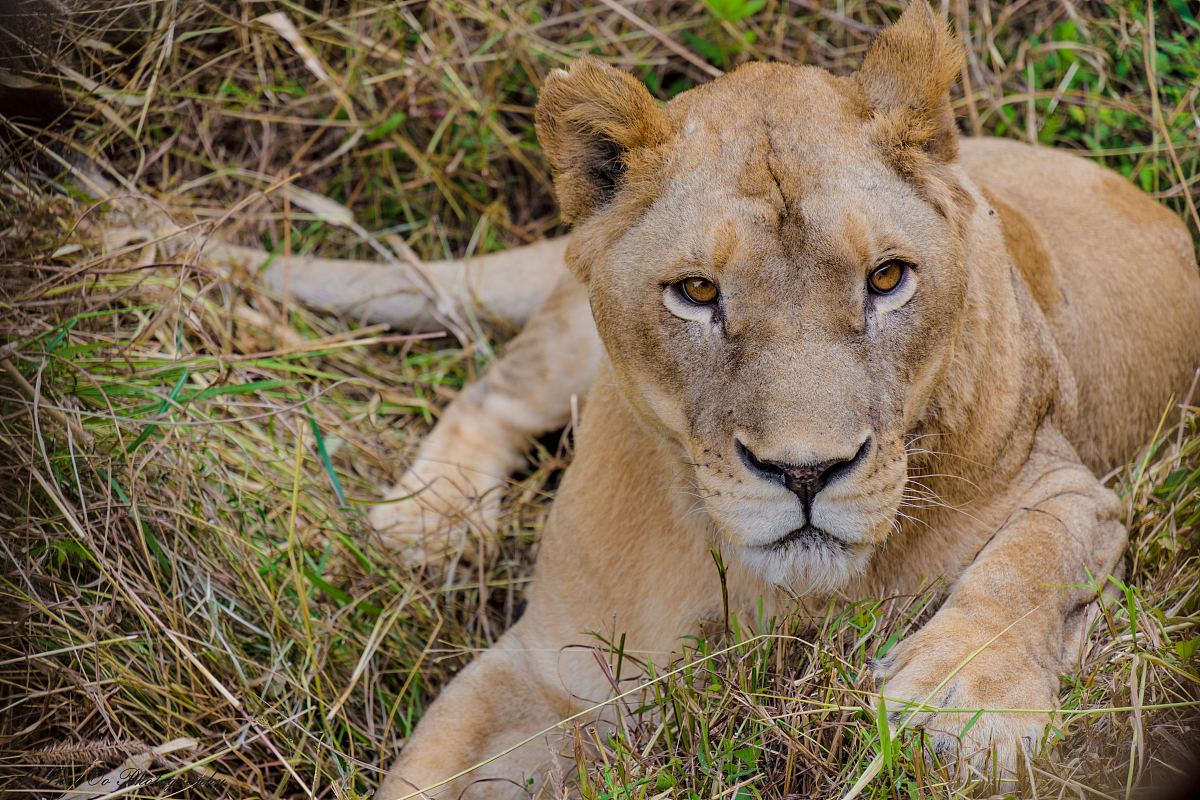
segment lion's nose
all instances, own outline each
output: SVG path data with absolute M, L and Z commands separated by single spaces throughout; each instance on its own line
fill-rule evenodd
M 813 500 L 829 483 L 850 472 L 865 459 L 870 447 L 870 435 L 859 447 L 853 456 L 847 459 L 834 459 L 798 464 L 759 458 L 739 440 L 735 439 L 736 448 L 742 460 L 751 471 L 766 479 L 780 482 L 800 499 L 806 519 L 810 517 Z

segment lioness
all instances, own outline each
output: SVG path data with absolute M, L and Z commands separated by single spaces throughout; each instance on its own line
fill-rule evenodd
M 520 448 L 520 432 L 562 415 L 564 395 L 592 384 L 577 436 L 577 451 L 550 512 L 526 612 L 516 625 L 452 681 L 426 714 L 378 794 L 390 800 L 433 789 L 448 797 L 512 795 L 525 780 L 542 774 L 551 751 L 538 739 L 468 774 L 461 773 L 612 693 L 588 649 L 590 630 L 625 637 L 625 648 L 662 665 L 703 619 L 721 615 L 721 589 L 709 547 L 723 554 L 732 609 L 823 609 L 831 596 L 849 599 L 911 593 L 937 576 L 954 580 L 940 611 L 877 665 L 884 696 L 961 709 L 1034 709 L 1017 713 L 917 714 L 940 756 L 974 768 L 1013 770 L 1019 749 L 1037 745 L 1083 625 L 1086 609 L 1127 544 L 1116 497 L 1095 477 L 1143 444 L 1200 364 L 1200 286 L 1187 233 L 1176 219 L 1116 175 L 1068 155 L 1003 140 L 958 140 L 948 94 L 960 63 L 960 46 L 923 0 L 918 0 L 872 44 L 858 73 L 840 78 L 816 68 L 752 63 L 659 106 L 633 77 L 586 58 L 552 74 L 543 89 L 535 118 L 565 219 L 576 226 L 565 254 L 571 270 L 505 361 L 463 402 L 509 433 L 482 442 L 465 412 L 440 430 L 472 464 L 503 474 Z M 558 387 L 548 410 L 521 393 L 531 380 Z M 583 303 L 586 296 L 603 347 L 597 349 Z

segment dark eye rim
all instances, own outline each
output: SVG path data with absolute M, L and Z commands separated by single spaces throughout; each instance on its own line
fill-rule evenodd
M 691 275 L 672 282 L 670 285 L 674 292 L 685 302 L 691 305 L 699 307 L 710 307 L 718 304 L 721 297 L 721 290 L 719 284 L 704 276 L 700 275 Z M 716 289 L 716 293 L 712 299 L 707 301 L 703 301 L 695 299 L 689 294 L 685 288 L 685 283 L 693 280 L 701 280 L 710 284 Z
M 869 272 L 866 281 L 868 293 L 874 296 L 883 297 L 895 294 L 904 284 L 910 270 L 914 268 L 913 263 L 897 258 L 890 258 L 880 263 Z M 872 279 L 876 274 L 893 266 L 898 266 L 901 271 L 900 278 L 892 288 L 885 291 L 880 291 L 874 287 Z

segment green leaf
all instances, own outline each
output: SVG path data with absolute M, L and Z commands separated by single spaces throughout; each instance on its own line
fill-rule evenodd
M 753 766 L 756 764 L 761 752 L 758 747 L 750 746 L 745 746 L 734 751 L 735 758 L 747 766 Z
M 325 440 L 311 411 L 306 406 L 306 411 L 322 463 L 329 478 L 333 489 L 338 500 L 339 506 L 345 508 L 347 504 L 344 491 L 342 487 L 325 444 Z
M 960 738 L 965 737 L 979 720 L 984 712 L 983 709 L 978 709 L 968 721 L 959 734 Z
M 355 606 L 373 616 L 378 616 L 384 612 L 382 608 L 365 600 L 356 602 L 352 596 L 343 590 L 331 584 L 312 568 L 305 566 L 302 571 L 314 586 L 334 600 L 341 606 Z
M 1167 0 L 1170 6 L 1186 23 L 1200 30 L 1200 24 L 1190 7 L 1190 0 Z
M 1155 488 L 1154 493 L 1156 497 L 1163 498 L 1169 497 L 1183 484 L 1190 474 L 1189 470 L 1185 469 L 1179 469 L 1169 473 L 1163 481 Z
M 892 763 L 892 751 L 891 734 L 887 716 L 886 702 L 881 695 L 878 700 L 876 711 L 876 725 L 880 743 L 880 753 L 883 757 L 885 766 L 890 770 Z
M 681 36 L 689 46 L 696 51 L 708 61 L 717 66 L 724 66 L 726 63 L 726 56 L 724 51 L 716 45 L 688 31 L 684 31 Z
M 765 5 L 766 0 L 705 0 L 706 5 L 714 16 L 722 21 L 736 22 L 752 15 L 762 9 Z
M 1196 637 L 1191 639 L 1178 641 L 1174 643 L 1173 648 L 1178 656 L 1185 662 L 1191 661 L 1193 657 L 1200 648 L 1200 637 Z
M 165 573 L 170 572 L 170 565 L 158 539 L 150 530 L 144 529 L 144 539 L 149 550 L 158 562 L 161 570 Z
M 173 405 L 190 374 L 187 368 L 184 368 L 169 394 L 159 405 L 156 414 L 161 414 L 165 412 Z M 133 453 L 139 446 L 157 430 L 158 425 L 153 423 L 146 426 L 126 449 L 127 454 Z

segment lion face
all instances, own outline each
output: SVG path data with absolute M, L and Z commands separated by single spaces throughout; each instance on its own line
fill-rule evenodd
M 896 526 L 907 478 L 906 436 L 918 427 L 953 351 L 968 284 L 962 256 L 962 206 L 970 200 L 956 181 L 952 119 L 944 106 L 950 77 L 932 90 L 896 74 L 891 56 L 898 45 L 944 48 L 945 30 L 911 11 L 879 39 L 860 74 L 843 80 L 813 68 L 753 64 L 679 97 L 664 112 L 630 78 L 589 61 L 550 81 L 538 110 L 539 133 L 552 163 L 564 213 L 579 222 L 568 260 L 588 286 L 595 320 L 623 394 L 646 421 L 674 442 L 693 479 L 690 490 L 729 550 L 765 580 L 800 591 L 836 588 L 857 572 Z M 915 61 L 902 52 L 901 64 L 918 64 L 928 82 L 930 55 Z M 903 91 L 923 91 L 938 102 L 917 102 Z

